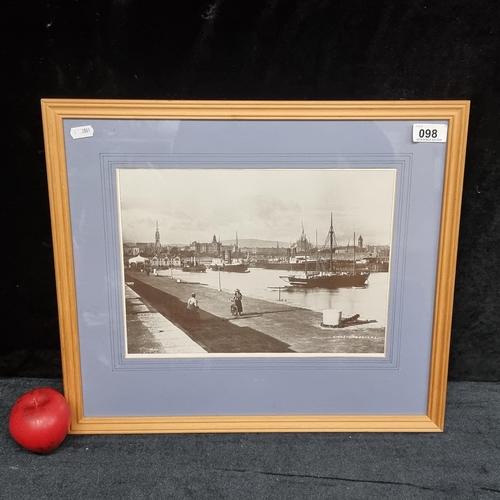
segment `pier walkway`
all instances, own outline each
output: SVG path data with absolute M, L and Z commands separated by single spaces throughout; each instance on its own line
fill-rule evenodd
M 126 303 L 128 354 L 155 354 L 166 353 L 173 354 L 196 353 L 206 353 L 206 351 L 195 342 L 178 327 L 168 320 L 137 294 L 127 284 L 125 287 L 125 301 Z
M 135 292 L 146 300 L 158 311 L 177 326 L 206 351 L 210 353 L 384 353 L 385 329 L 374 324 L 340 329 L 321 328 L 322 314 L 282 302 L 273 302 L 246 296 L 243 299 L 243 316 L 234 318 L 230 314 L 230 300 L 233 291 L 219 291 L 201 283 L 190 280 L 203 278 L 187 276 L 185 280 L 178 280 L 163 276 L 149 276 L 136 271 L 126 272 L 126 281 Z M 186 302 L 193 291 L 198 299 L 200 310 L 200 320 L 190 322 L 186 316 Z

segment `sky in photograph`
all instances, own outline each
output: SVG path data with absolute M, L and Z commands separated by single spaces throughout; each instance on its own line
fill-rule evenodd
M 303 226 L 308 238 L 314 243 L 317 231 L 318 245 L 323 245 L 328 234 L 331 212 L 338 245 L 352 244 L 353 234 L 362 235 L 365 245 L 389 245 L 391 241 L 396 172 L 392 169 L 157 169 L 134 168 L 118 170 L 118 187 L 123 242 L 154 242 L 156 224 L 158 220 L 162 245 L 175 244 L 187 244 L 193 241 L 210 242 L 215 234 L 221 241 L 234 240 L 236 231 L 240 240 L 251 238 L 288 243 L 297 241 Z

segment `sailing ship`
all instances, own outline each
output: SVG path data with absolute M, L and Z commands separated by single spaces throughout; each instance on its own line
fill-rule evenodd
M 334 248 L 333 244 L 334 238 L 333 221 L 333 217 L 331 214 L 331 222 L 329 232 L 329 241 L 330 251 L 329 270 L 325 271 L 308 271 L 307 256 L 305 260 L 304 273 L 280 276 L 281 279 L 293 286 L 311 288 L 317 287 L 326 288 L 361 287 L 365 287 L 370 274 L 368 271 L 356 271 L 356 261 L 355 246 L 354 244 L 353 263 L 353 267 L 352 271 L 338 271 L 334 270 L 333 261 L 333 256 Z

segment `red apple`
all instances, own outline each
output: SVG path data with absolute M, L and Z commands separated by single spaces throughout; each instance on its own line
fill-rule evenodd
M 64 397 L 56 390 L 49 388 L 37 388 L 26 393 L 17 400 L 12 409 L 9 420 L 9 429 L 12 436 L 20 445 L 31 451 L 39 453 L 48 453 L 54 450 L 62 443 L 68 432 L 71 415 L 70 408 Z

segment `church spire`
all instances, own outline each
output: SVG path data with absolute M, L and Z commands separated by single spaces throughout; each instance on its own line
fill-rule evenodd
M 160 235 L 158 221 L 156 221 L 155 241 L 155 249 L 158 253 L 160 251 L 161 247 L 160 239 Z

